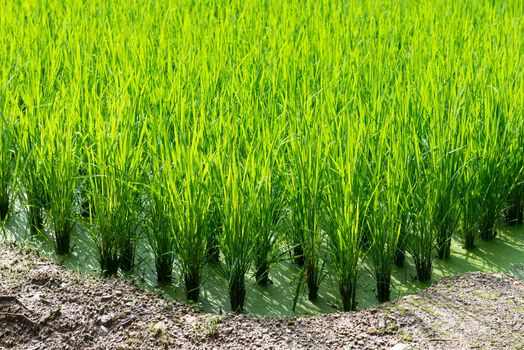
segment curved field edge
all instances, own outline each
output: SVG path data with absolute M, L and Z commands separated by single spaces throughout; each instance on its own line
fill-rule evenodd
M 312 348 L 387 349 L 398 343 L 410 344 L 412 348 L 457 349 L 469 348 L 498 349 L 520 349 L 524 345 L 520 336 L 524 321 L 524 281 L 505 274 L 469 273 L 444 279 L 417 293 L 364 311 L 309 317 L 276 318 L 226 314 L 211 315 L 141 290 L 121 279 L 101 279 L 64 268 L 47 259 L 39 257 L 37 252 L 2 243 L 0 247 L 0 347 L 20 349 L 33 348 L 59 349 L 88 348 L 127 349 L 140 348 L 273 348 Z

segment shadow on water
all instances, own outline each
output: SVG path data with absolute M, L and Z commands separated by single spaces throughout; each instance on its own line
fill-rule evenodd
M 457 240 L 452 241 L 452 253 L 450 259 L 444 261 L 433 259 L 433 272 L 431 281 L 423 284 L 415 280 L 416 272 L 412 259 L 407 255 L 404 268 L 393 267 L 391 299 L 395 299 L 401 296 L 413 293 L 444 277 L 471 271 L 500 272 L 509 273 L 524 279 L 524 226 L 506 226 L 499 229 L 497 237 L 493 241 L 485 242 L 478 237 L 475 250 L 465 251 Z M 274 266 L 270 273 L 271 284 L 267 286 L 257 286 L 252 271 L 246 277 L 246 297 L 245 312 L 257 316 L 280 317 L 298 315 L 313 315 L 337 311 L 340 307 L 338 287 L 329 272 L 321 285 L 318 300 L 314 303 L 309 301 L 305 290 L 300 293 L 295 312 L 293 308 L 293 301 L 295 296 L 299 270 L 291 261 L 282 261 Z M 32 237 L 28 232 L 25 212 L 22 208 L 16 207 L 16 214 L 10 218 L 0 235 L 0 240 L 17 242 L 38 250 L 42 255 L 47 256 L 68 268 L 90 274 L 100 275 L 96 247 L 92 239 L 81 225 L 77 225 L 72 237 L 72 252 L 68 256 L 58 257 L 54 252 L 52 240 L 46 235 Z M 157 286 L 154 262 L 154 256 L 145 237 L 141 237 L 137 245 L 137 264 L 132 273 L 122 276 L 138 284 L 144 289 L 157 292 L 182 302 L 186 301 L 183 282 L 176 266 L 171 285 Z M 200 302 L 194 306 L 207 312 L 214 313 L 228 312 L 230 309 L 227 284 L 222 265 L 209 265 L 204 268 Z M 362 266 L 359 274 L 357 296 L 358 310 L 377 305 L 375 283 L 371 273 L 367 267 Z

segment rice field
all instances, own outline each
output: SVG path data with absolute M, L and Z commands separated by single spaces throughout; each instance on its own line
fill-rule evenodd
M 373 292 L 380 303 L 392 299 L 392 273 L 413 264 L 418 282 L 431 281 L 434 264 L 444 271 L 447 261 L 495 245 L 502 235 L 519 247 L 524 239 L 520 229 L 506 229 L 524 222 L 524 4 L 521 0 L 480 1 L 410 0 L 399 3 L 382 0 L 337 1 L 209 0 L 112 1 L 0 0 L 0 214 L 5 238 L 9 230 L 52 243 L 57 256 L 69 256 L 82 247 L 105 277 L 120 274 L 139 276 L 145 268 L 153 271 L 159 286 L 183 285 L 186 300 L 202 303 L 204 287 L 225 281 L 228 309 L 239 313 L 254 302 L 247 292 L 252 281 L 262 288 L 261 297 L 279 301 L 273 287 L 284 275 L 294 308 L 303 298 L 315 303 L 330 280 L 342 310 L 356 310 L 364 272 L 373 280 Z

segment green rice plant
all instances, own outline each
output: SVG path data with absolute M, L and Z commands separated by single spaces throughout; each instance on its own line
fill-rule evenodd
M 26 175 L 27 179 L 25 186 L 27 198 L 27 202 L 28 220 L 30 231 L 33 236 L 43 234 L 44 230 L 44 214 L 45 210 L 44 205 L 48 200 L 45 191 L 38 178 L 37 180 L 30 169 L 38 168 L 38 165 L 34 164 L 34 160 L 31 159 L 32 155 L 25 159 L 29 162 L 24 163 L 24 170 L 26 174 L 31 172 L 31 175 Z
M 426 210 L 422 209 L 415 214 L 411 225 L 407 247 L 409 252 L 413 259 L 417 274 L 416 277 L 420 282 L 425 282 L 430 280 L 432 275 L 432 259 L 434 244 L 434 237 L 430 219 L 428 218 L 429 214 Z
M 399 116 L 396 117 L 396 124 L 392 126 L 390 131 L 394 134 L 396 139 L 391 141 L 389 146 L 390 154 L 387 159 L 387 172 L 391 178 L 386 190 L 402 194 L 397 205 L 398 214 L 399 235 L 396 254 L 393 260 L 397 259 L 400 243 L 409 253 L 413 259 L 417 273 L 417 280 L 426 281 L 431 278 L 432 256 L 434 241 L 431 218 L 433 208 L 430 204 L 429 190 L 432 188 L 428 180 L 431 176 L 431 169 L 428 165 L 429 150 L 423 116 L 414 105 L 410 111 L 420 119 L 410 124 L 407 119 L 403 119 Z M 395 221 L 394 216 L 390 220 Z M 413 104 L 417 102 L 409 102 Z
M 479 203 L 479 195 L 476 191 L 475 183 L 477 182 L 475 173 L 474 175 L 475 170 L 471 169 L 472 165 L 472 160 L 470 159 L 468 164 L 461 170 L 462 174 L 461 183 L 464 190 L 462 198 L 460 202 L 461 210 L 461 232 L 464 249 L 471 250 L 475 247 L 474 243 L 479 231 L 478 219 Z
M 14 151 L 15 151 L 15 143 L 16 141 L 14 133 L 15 129 L 5 113 L 6 109 L 5 106 L 6 102 L 2 99 L 0 94 L 0 176 L 0 224 L 5 222 L 12 207 L 12 202 L 14 199 L 12 195 L 15 183 L 14 179 L 16 163 Z
M 523 190 L 517 190 L 515 189 L 510 192 L 509 197 L 507 208 L 506 218 L 506 222 L 512 224 L 520 224 L 524 223 L 524 200 L 520 194 Z M 520 187 L 522 187 L 522 181 L 520 181 L 516 184 Z
M 478 165 L 479 161 L 477 156 L 469 145 L 465 150 L 464 162 L 459 170 L 459 184 L 461 191 L 459 194 L 460 198 L 461 222 L 461 227 L 460 225 L 463 246 L 466 250 L 470 250 L 476 247 L 474 243 L 479 231 L 478 216 L 480 208 L 480 196 L 478 184 Z
M 365 194 L 361 193 L 366 189 L 362 185 L 365 175 L 364 162 L 362 162 L 361 146 L 362 138 L 359 132 L 365 128 L 354 129 L 343 123 L 337 129 L 337 142 L 331 153 L 326 200 L 326 233 L 329 241 L 328 246 L 331 257 L 330 261 L 337 280 L 344 311 L 356 310 L 356 294 L 360 260 L 362 253 L 360 246 L 362 232 L 361 223 L 361 206 L 364 207 L 368 204 L 364 202 Z
M 371 203 L 372 209 L 372 217 L 370 225 L 370 247 L 367 254 L 370 259 L 374 276 L 377 284 L 377 297 L 380 302 L 388 301 L 390 297 L 391 271 L 401 225 L 398 221 L 397 213 L 399 201 L 399 195 L 395 196 L 382 189 L 382 198 L 386 198 L 390 200 L 387 204 L 381 204 L 377 198 L 379 195 L 375 194 Z
M 458 230 L 459 216 L 457 204 L 459 200 L 458 195 L 458 182 L 459 178 L 458 173 L 460 167 L 461 157 L 461 150 L 452 145 L 453 137 L 440 139 L 438 134 L 436 137 L 430 139 L 432 143 L 429 157 L 430 159 L 430 175 L 428 179 L 430 186 L 427 190 L 430 195 L 428 199 L 431 207 L 431 225 L 434 232 L 437 255 L 440 259 L 445 259 L 449 258 L 451 250 L 451 241 L 453 236 Z
M 44 231 L 44 217 L 45 209 L 49 203 L 48 196 L 43 183 L 41 155 L 43 147 L 39 131 L 40 126 L 39 119 L 34 113 L 34 109 L 25 105 L 25 102 L 18 126 L 16 130 L 16 135 L 18 143 L 18 153 L 17 157 L 20 167 L 18 174 L 20 185 L 20 189 L 26 196 L 27 218 L 30 232 L 32 236 L 43 235 Z
M 91 129 L 94 134 L 92 138 L 96 143 L 85 146 L 88 162 L 88 175 L 91 190 L 90 197 L 92 207 L 95 214 L 90 216 L 90 231 L 98 250 L 101 269 L 104 275 L 108 276 L 117 273 L 119 266 L 124 271 L 129 270 L 133 264 L 138 229 L 140 224 L 138 215 L 142 212 L 139 192 L 142 169 L 141 170 L 145 125 L 129 120 L 121 120 L 116 116 L 107 122 L 100 118 L 93 119 Z
M 479 231 L 478 215 L 480 210 L 480 202 L 481 196 L 479 182 L 479 168 L 481 160 L 475 142 L 474 135 L 478 126 L 478 122 L 474 117 L 476 110 L 475 99 L 472 99 L 476 92 L 473 86 L 467 85 L 461 88 L 459 92 L 449 97 L 451 101 L 448 108 L 450 117 L 454 119 L 450 126 L 457 129 L 456 138 L 457 149 L 460 149 L 459 155 L 459 167 L 456 172 L 457 178 L 457 196 L 459 200 L 458 204 L 460 213 L 460 234 L 464 249 L 471 250 L 475 247 L 474 243 Z
M 15 129 L 12 123 L 12 118 L 7 116 L 11 114 L 7 90 L 3 88 L 6 84 L 8 78 L 6 73 L 7 69 L 3 67 L 0 67 L 0 86 L 3 86 L 0 90 L 0 224 L 5 224 L 10 208 L 10 200 L 11 184 L 13 181 L 13 164 L 14 166 L 13 157 L 13 143 L 16 139 L 14 133 Z
M 159 283 L 168 283 L 172 281 L 172 276 L 175 257 L 175 238 L 172 233 L 168 215 L 169 211 L 163 198 L 163 183 L 154 179 L 149 183 L 148 190 L 148 201 L 149 205 L 145 208 L 146 214 L 145 227 L 148 240 L 154 254 L 154 259 L 156 276 Z
M 109 189 L 109 181 L 107 172 L 103 175 L 101 170 L 92 165 L 88 175 L 91 179 L 92 189 L 90 196 L 96 216 L 90 216 L 90 233 L 97 247 L 99 256 L 98 258 L 102 274 L 107 277 L 118 273 L 119 257 L 119 243 L 114 230 L 119 228 L 120 224 L 116 219 L 116 213 L 118 213 L 119 204 L 114 197 L 116 196 Z
M 401 223 L 399 234 L 399 239 L 398 244 L 394 258 L 394 264 L 399 267 L 403 267 L 405 259 L 406 253 L 406 246 L 409 234 L 409 227 L 410 221 L 412 217 L 412 213 L 409 211 L 407 206 L 401 205 L 401 210 L 399 214 L 399 219 Z
M 437 198 L 438 189 L 432 181 L 433 177 L 433 169 L 427 166 L 427 159 L 429 156 L 427 147 L 422 148 L 417 146 L 412 149 L 414 159 L 410 162 L 411 166 L 415 167 L 414 176 L 411 176 L 410 185 L 406 190 L 405 195 L 411 197 L 414 204 L 409 224 L 409 228 L 407 242 L 407 249 L 413 259 L 417 274 L 417 279 L 422 282 L 430 281 L 432 272 L 432 260 L 435 238 L 432 218 L 434 217 L 433 211 L 437 206 L 434 202 Z M 417 140 L 417 135 L 412 135 L 413 139 Z
M 282 227 L 284 215 L 284 197 L 285 185 L 283 177 L 280 172 L 279 167 L 276 163 L 278 159 L 278 151 L 280 148 L 278 137 L 272 137 L 266 130 L 260 130 L 261 134 L 260 139 L 264 140 L 260 149 L 256 149 L 256 157 L 258 161 L 255 166 L 254 172 L 254 176 L 256 180 L 254 199 L 257 203 L 253 209 L 253 219 L 251 222 L 251 229 L 255 235 L 254 250 L 255 278 L 258 284 L 264 286 L 270 283 L 269 273 L 272 265 L 281 260 L 283 249 L 282 245 L 283 241 L 279 234 Z
M 60 255 L 69 253 L 71 236 L 76 221 L 75 214 L 75 196 L 77 188 L 77 183 L 79 175 L 79 163 L 76 157 L 77 144 L 81 142 L 77 137 L 71 124 L 67 123 L 59 123 L 59 119 L 55 120 L 49 120 L 44 127 L 44 132 L 48 135 L 52 135 L 52 138 L 46 140 L 47 147 L 40 149 L 41 152 L 39 157 L 42 161 L 41 170 L 43 185 L 49 198 L 49 206 L 48 211 L 54 233 L 55 252 Z
M 92 201 L 91 195 L 90 195 L 92 191 L 91 184 L 88 177 L 88 161 L 85 156 L 84 151 L 80 155 L 84 158 L 80 160 L 79 179 L 80 177 L 78 192 L 78 197 L 80 217 L 88 221 L 90 218 L 95 216 L 94 207 Z M 84 144 L 93 144 L 93 141 L 84 140 Z
M 119 267 L 124 272 L 130 272 L 135 266 L 137 244 L 140 238 L 140 233 L 142 225 L 142 220 L 143 206 L 141 194 L 139 191 L 141 182 L 140 175 L 132 172 L 126 172 L 126 176 L 123 176 L 127 188 L 127 192 L 124 198 L 125 207 L 124 211 L 126 215 L 121 232 L 122 236 L 122 242 L 119 251 Z M 140 159 L 139 155 L 136 159 Z M 131 166 L 129 169 L 133 169 Z
M 395 123 L 390 127 L 390 131 L 397 139 L 403 141 L 394 141 L 390 149 L 389 153 L 388 165 L 394 168 L 396 181 L 395 190 L 403 194 L 400 198 L 400 202 L 398 208 L 398 220 L 400 225 L 399 234 L 394 260 L 394 264 L 399 267 L 403 267 L 405 258 L 406 252 L 412 253 L 413 227 L 414 222 L 417 218 L 416 212 L 421 210 L 416 191 L 419 186 L 423 184 L 421 180 L 421 173 L 424 173 L 426 169 L 426 160 L 424 154 L 425 147 L 422 134 L 425 132 L 423 123 L 424 121 L 423 115 L 419 112 L 414 102 L 401 102 L 408 106 L 404 116 L 400 115 L 395 117 Z M 407 118 L 417 118 L 417 120 L 411 120 Z
M 524 199 L 522 195 L 524 188 L 524 180 L 518 180 L 515 187 L 520 189 L 514 189 L 510 192 L 509 199 L 510 197 L 509 204 L 507 211 L 507 222 L 514 224 L 520 224 L 524 223 Z
M 163 156 L 163 163 L 173 165 L 165 168 L 167 197 L 171 214 L 171 222 L 172 232 L 175 238 L 176 255 L 181 267 L 188 299 L 196 302 L 199 297 L 202 270 L 206 262 L 206 239 L 210 229 L 208 221 L 211 204 L 211 198 L 208 191 L 210 175 L 209 163 L 200 150 L 204 128 L 203 119 L 195 123 L 191 130 L 175 130 L 173 143 L 164 145 L 162 152 Z M 184 135 L 188 138 L 186 142 Z
M 438 257 L 442 259 L 449 258 L 451 250 L 451 243 L 453 235 L 458 232 L 458 227 L 460 216 L 458 204 L 460 198 L 459 194 L 460 186 L 458 174 L 463 162 L 463 149 L 460 145 L 459 133 L 461 128 L 455 115 L 460 113 L 462 107 L 460 103 L 451 103 L 454 97 L 449 85 L 445 85 L 435 92 L 430 93 L 437 88 L 429 80 L 424 87 L 425 92 L 416 103 L 421 104 L 417 109 L 418 125 L 413 126 L 411 139 L 415 140 L 418 147 L 414 147 L 418 180 L 411 189 L 416 202 L 415 220 L 423 220 L 423 235 L 428 238 L 425 242 L 429 242 L 429 236 L 433 236 Z M 433 106 L 430 114 L 423 110 L 424 105 Z M 425 246 L 425 256 L 431 255 L 431 247 Z M 427 232 L 428 225 L 432 232 Z
M 404 194 L 400 199 L 398 217 L 400 225 L 398 243 L 393 261 L 396 266 L 403 267 L 406 253 L 406 250 L 410 250 L 408 246 L 410 243 L 412 231 L 412 222 L 414 219 L 414 213 L 419 209 L 414 189 L 418 186 L 414 167 L 416 167 L 413 155 L 407 152 L 398 152 L 399 147 L 397 149 L 396 156 L 402 157 L 395 166 L 403 169 L 404 175 L 400 176 L 398 185 L 398 190 Z M 410 142 L 404 142 L 404 145 L 410 147 Z
M 520 124 L 509 126 L 513 132 L 509 132 L 507 149 L 505 153 L 504 166 L 504 175 L 502 176 L 505 180 L 505 186 L 507 195 L 506 212 L 505 219 L 507 223 L 514 224 L 524 223 L 524 162 L 521 160 L 524 159 L 524 124 L 521 120 Z
M 507 149 L 506 132 L 507 128 L 505 118 L 500 104 L 493 100 L 493 97 L 489 96 L 483 104 L 483 110 L 486 115 L 482 120 L 481 127 L 476 131 L 477 143 L 476 147 L 479 153 L 478 184 L 480 194 L 479 223 L 480 237 L 484 240 L 488 241 L 494 239 L 496 235 L 496 222 L 502 215 L 507 202 L 507 188 L 503 170 L 506 165 L 503 163 L 508 157 L 504 155 Z M 494 110 L 492 113 L 487 113 L 486 108 Z
M 255 257 L 255 277 L 258 284 L 262 286 L 267 286 L 270 282 L 269 273 L 272 265 L 276 263 L 281 259 L 282 251 L 281 246 L 282 240 L 279 234 L 279 228 L 282 222 L 283 209 L 282 204 L 283 187 L 281 180 L 265 168 L 266 173 L 256 178 L 262 179 L 257 183 L 256 196 L 258 204 L 254 209 L 252 224 L 252 229 L 255 234 L 254 253 Z
M 400 198 L 403 194 L 400 190 L 399 184 L 403 184 L 402 177 L 406 175 L 402 172 L 403 167 L 395 168 L 396 164 L 392 163 L 387 151 L 390 147 L 387 128 L 377 132 L 375 136 L 371 138 L 368 145 L 371 151 L 371 157 L 368 161 L 369 168 L 368 172 L 371 176 L 372 191 L 368 208 L 368 226 L 370 243 L 367 253 L 377 285 L 377 298 L 381 303 L 390 299 L 391 272 L 399 238 L 400 231 L 402 227 L 402 219 L 399 214 L 402 203 Z
M 221 210 L 222 222 L 221 250 L 224 257 L 225 269 L 228 280 L 228 285 L 231 308 L 234 312 L 243 312 L 246 294 L 245 279 L 246 274 L 252 265 L 254 257 L 254 234 L 251 230 L 252 208 L 255 204 L 254 197 L 255 193 L 255 185 L 253 177 L 253 165 L 255 161 L 252 153 L 247 153 L 244 159 L 240 158 L 236 149 L 229 149 L 230 158 L 228 163 L 222 162 L 216 165 L 214 183 L 221 188 L 222 212 Z
M 489 158 L 485 157 L 483 160 L 479 170 L 479 185 L 481 193 L 480 212 L 479 225 L 480 237 L 484 240 L 488 241 L 494 239 L 496 235 L 496 222 L 500 217 L 506 205 L 506 196 L 504 192 L 505 188 L 504 183 L 504 179 L 500 176 L 499 167 L 500 158 Z
M 310 130 L 301 135 L 296 136 L 300 138 L 289 143 L 291 156 L 291 171 L 292 177 L 289 183 L 290 206 L 292 218 L 292 239 L 296 259 L 304 259 L 303 260 L 303 277 L 308 289 L 308 300 L 313 301 L 317 300 L 319 287 L 323 276 L 322 244 L 324 240 L 322 228 L 322 221 L 327 163 L 328 146 L 324 143 L 320 135 Z M 302 262 L 299 260 L 299 267 Z
M 207 261 L 215 264 L 220 262 L 220 238 L 222 234 L 221 210 L 219 206 L 219 201 L 213 199 L 210 209 L 208 213 L 209 216 L 207 220 L 209 225 L 209 231 L 207 235 L 206 249 L 206 253 Z M 215 194 L 212 198 L 216 198 Z
M 142 166 L 143 154 L 144 132 L 145 128 L 139 120 L 132 128 L 126 127 L 127 130 L 133 130 L 129 136 L 121 132 L 118 153 L 119 157 L 114 165 L 118 170 L 117 174 L 121 189 L 119 194 L 121 202 L 123 203 L 123 213 L 124 219 L 120 229 L 120 233 L 122 240 L 119 252 L 119 266 L 123 272 L 128 272 L 135 266 L 135 253 L 141 227 L 143 208 L 142 195 L 141 191 L 143 180 L 143 173 L 145 170 Z

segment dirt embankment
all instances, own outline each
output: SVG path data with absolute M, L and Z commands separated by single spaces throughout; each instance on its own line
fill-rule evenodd
M 472 273 L 445 279 L 418 294 L 402 298 L 378 308 L 352 313 L 340 313 L 317 317 L 301 317 L 286 319 L 256 318 L 242 315 L 208 315 L 191 308 L 140 290 L 126 282 L 118 279 L 104 280 L 67 270 L 52 262 L 40 258 L 36 253 L 23 251 L 14 245 L 0 244 L 0 348 L 31 349 L 160 349 L 168 348 L 207 349 L 223 348 L 312 349 L 388 349 L 399 343 L 409 344 L 412 349 L 524 349 L 524 281 L 509 276 L 478 273 Z

